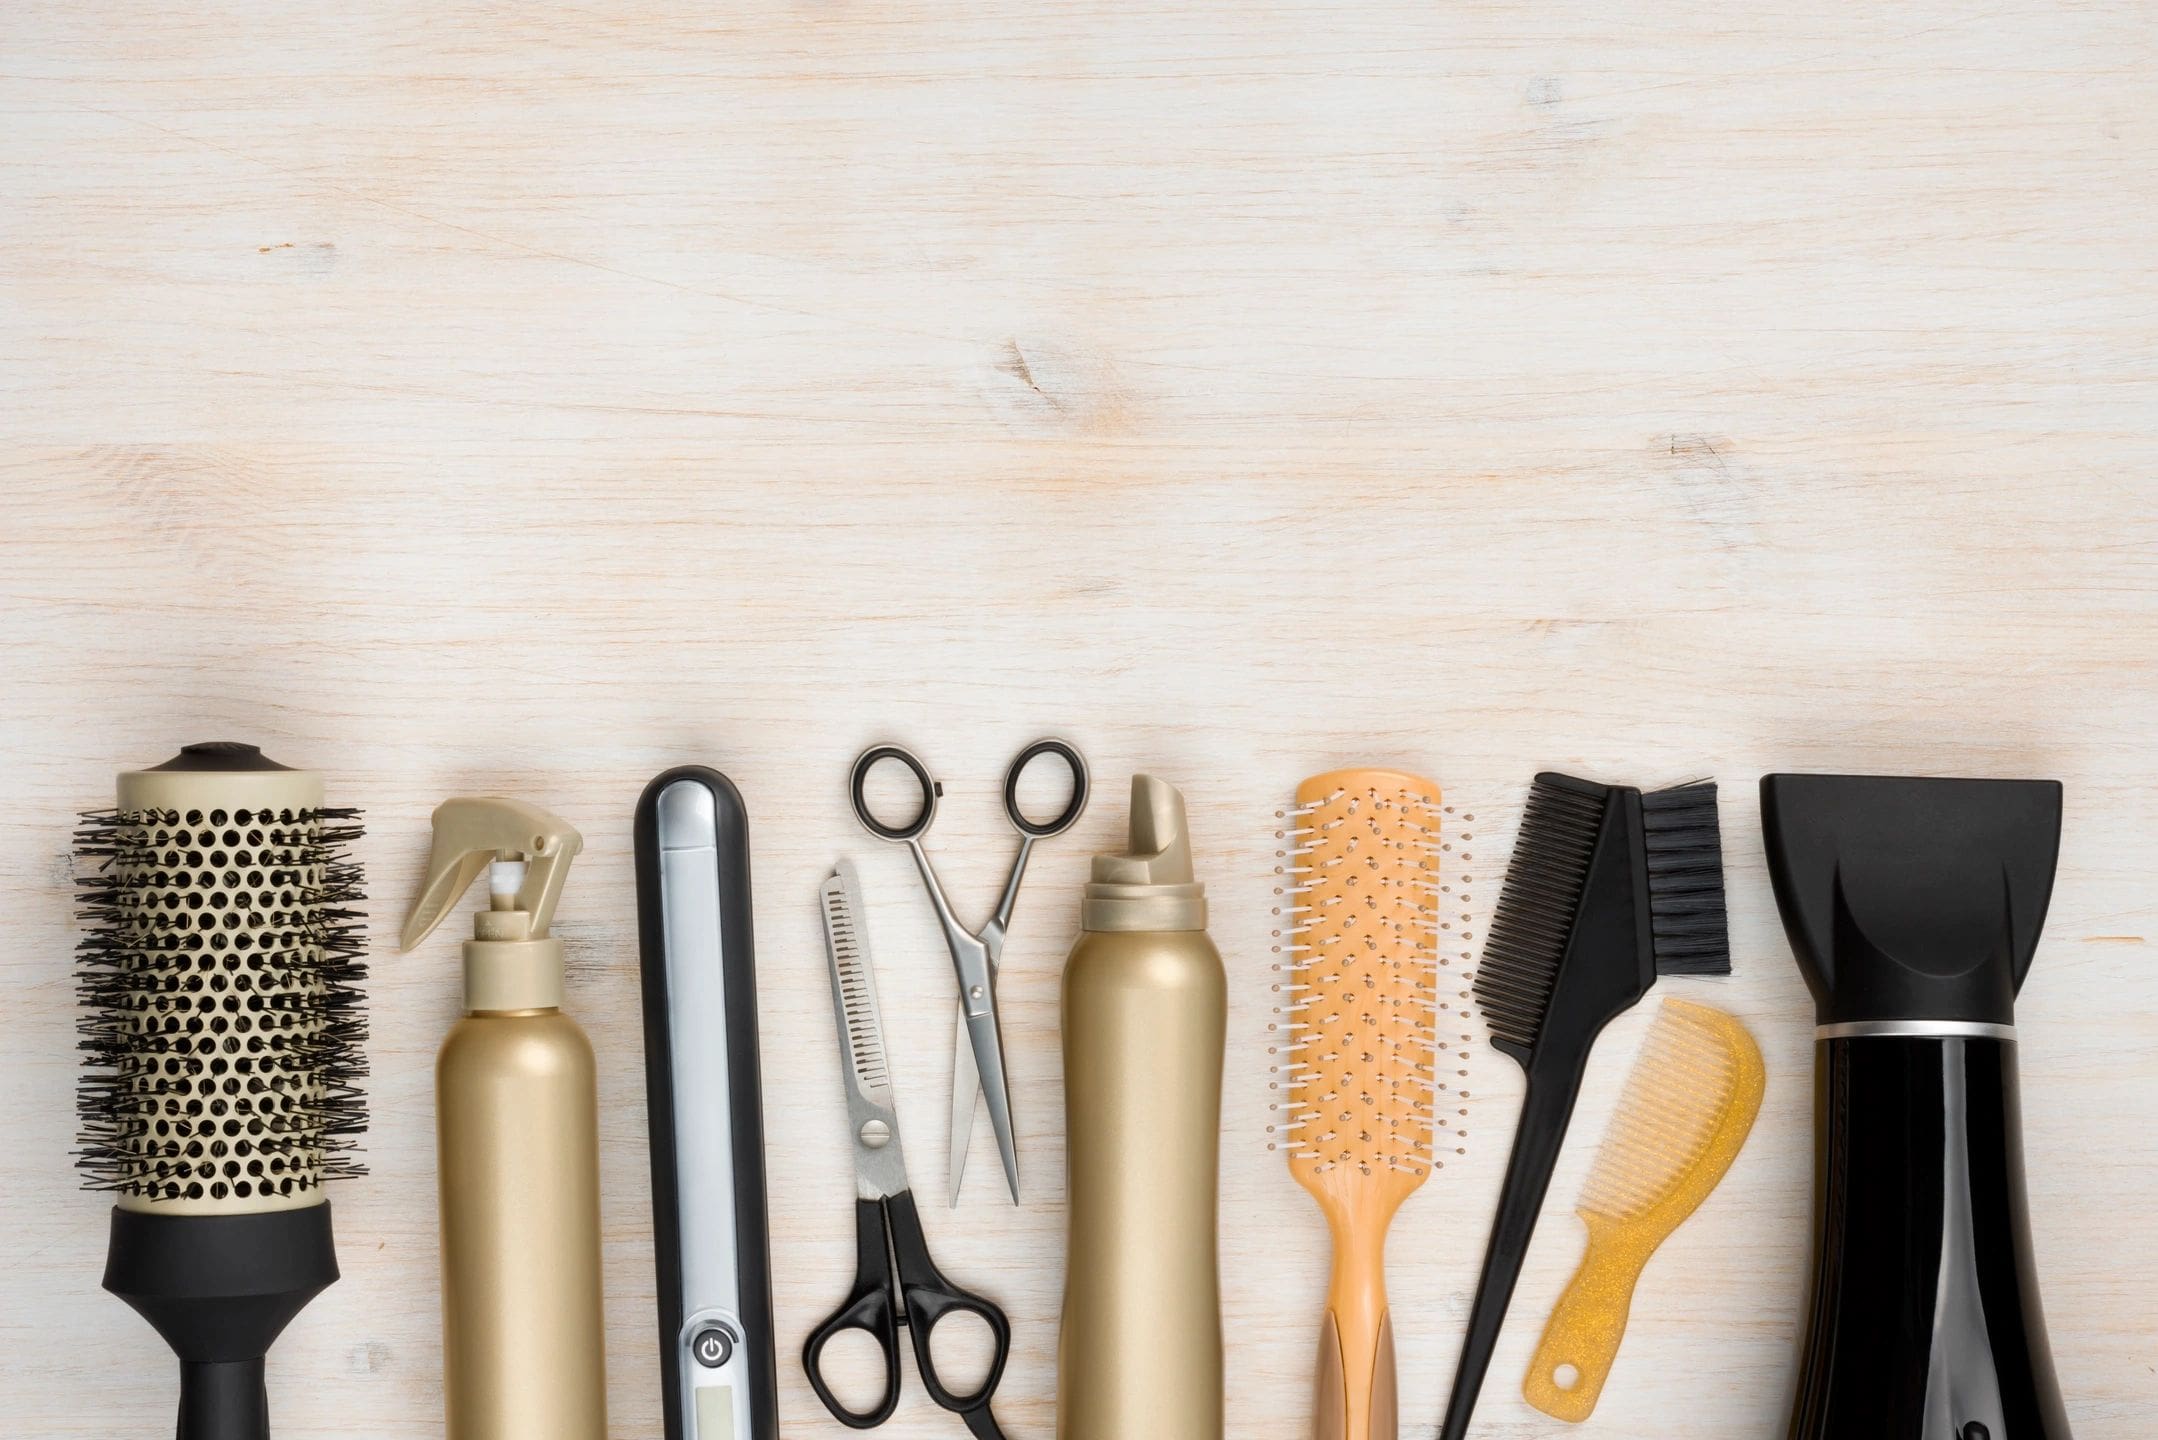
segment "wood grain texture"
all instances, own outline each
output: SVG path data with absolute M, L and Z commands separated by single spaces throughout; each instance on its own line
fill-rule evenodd
M 271 1361 L 281 1437 L 417 1437 L 440 1433 L 430 1059 L 456 1009 L 455 937 L 392 951 L 441 797 L 493 790 L 548 804 L 588 837 L 561 909 L 573 1003 L 601 1051 L 614 1433 L 650 1437 L 658 1422 L 628 814 L 649 775 L 690 759 L 730 772 L 752 810 L 786 1433 L 832 1437 L 791 1351 L 843 1290 L 851 1259 L 847 1161 L 813 887 L 839 853 L 861 861 L 917 1182 L 934 1181 L 949 1060 L 948 968 L 903 854 L 864 842 L 844 809 L 844 764 L 872 737 L 917 745 L 951 787 L 935 846 L 951 883 L 986 907 L 1009 851 L 992 788 L 1014 746 L 1053 729 L 1090 753 L 1102 799 L 1037 860 L 1007 955 L 1006 1016 L 1031 1197 L 1013 1212 L 978 1165 L 963 1209 L 925 1213 L 941 1264 L 1011 1309 L 1017 1346 L 999 1410 L 1015 1440 L 1051 1434 L 1062 1193 L 1055 985 L 1089 851 L 1112 844 L 1133 767 L 1185 786 L 1234 988 L 1222 1166 L 1232 1435 L 1299 1433 L 1326 1270 L 1324 1223 L 1265 1144 L 1271 817 L 1302 775 L 1365 760 L 1434 774 L 1465 819 L 1449 861 L 1472 908 L 1498 879 L 1510 809 L 1539 765 L 1640 781 L 1724 777 L 1738 977 L 1685 986 L 1746 1016 L 1771 1068 L 1761 1123 L 1727 1182 L 1652 1264 L 1591 1435 L 1692 1440 L 1778 1433 L 1795 1362 L 1810 1175 L 1809 1011 L 1763 880 L 1752 777 L 1776 767 L 2057 775 L 2070 806 L 2059 887 L 2022 1018 L 2032 1208 L 2054 1346 L 2079 1440 L 2147 1434 L 2158 1318 L 2158 758 L 2158 271 L 2158 29 L 2142 0 L 2024 7 L 1278 3 L 419 5 L 15 0 L 0 16 L 0 784 L 6 1255 L 0 1408 L 26 1437 L 156 1434 L 170 1421 L 172 1363 L 149 1330 L 98 1290 L 104 1207 L 73 1187 L 70 816 L 187 739 L 249 737 L 365 808 L 375 954 L 371 1174 L 335 1196 L 345 1278 L 301 1316 Z M 1479 1042 L 1468 1150 L 1404 1209 L 1390 1249 L 1405 1434 L 1437 1421 L 1519 1083 Z M 1490 1440 L 1549 1435 L 1517 1381 L 1581 1242 L 1567 1213 L 1594 1148 L 1569 1150 L 1480 1414 Z M 1602 1047 L 1576 1133 L 1598 1135 L 1647 1013 Z M 893 1440 L 954 1434 L 910 1377 Z

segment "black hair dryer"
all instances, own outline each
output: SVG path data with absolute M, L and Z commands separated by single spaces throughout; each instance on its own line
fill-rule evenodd
M 1778 774 L 1760 782 L 1767 858 L 1782 919 L 1817 1005 L 1814 1283 L 1789 1440 L 2071 1440 L 2048 1347 L 2031 1250 L 2023 1175 L 2013 1001 L 2028 971 L 2048 906 L 2059 844 L 2062 787 L 2056 782 Z

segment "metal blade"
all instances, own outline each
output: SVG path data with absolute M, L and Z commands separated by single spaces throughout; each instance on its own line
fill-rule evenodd
M 965 1006 L 961 1003 L 955 1005 L 954 1064 L 948 1144 L 949 1203 L 954 1208 L 959 1203 L 980 1085 Z
M 872 967 L 869 963 L 866 936 L 858 924 L 858 893 L 852 863 L 843 861 L 821 887 L 822 908 L 841 1040 L 852 1086 L 863 1098 L 889 1107 L 892 1102 L 891 1084 Z
M 896 1107 L 866 933 L 860 923 L 859 881 L 850 862 L 842 861 L 820 888 L 820 896 L 856 1166 L 858 1194 L 864 1198 L 885 1198 L 907 1189 Z
M 1018 1163 L 1007 1079 L 997 1013 L 993 1008 L 988 1013 L 968 1017 L 972 1054 L 1003 1165 L 1012 1202 L 1016 1205 L 1019 1200 Z

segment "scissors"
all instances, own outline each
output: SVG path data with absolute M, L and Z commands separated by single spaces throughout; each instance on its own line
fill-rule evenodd
M 841 861 L 820 889 L 856 1172 L 858 1267 L 854 1289 L 842 1306 L 809 1334 L 802 1363 L 813 1389 L 837 1421 L 856 1430 L 881 1426 L 895 1411 L 900 1389 L 898 1329 L 909 1329 L 919 1376 L 936 1404 L 959 1415 L 979 1440 L 1004 1440 L 988 1406 L 1010 1355 L 1010 1330 L 1006 1314 L 994 1304 L 949 1282 L 931 1261 L 906 1171 L 896 1106 L 865 931 L 859 924 L 859 884 L 852 863 Z M 877 1341 L 885 1361 L 885 1383 L 880 1402 L 870 1411 L 850 1411 L 837 1399 L 822 1375 L 821 1359 L 828 1342 L 851 1329 L 865 1331 Z M 973 1315 L 988 1325 L 995 1351 L 984 1380 L 970 1393 L 954 1393 L 939 1380 L 930 1335 L 942 1320 L 957 1311 Z
M 854 762 L 850 778 L 851 801 L 858 820 L 873 836 L 907 845 L 920 872 L 952 958 L 959 989 L 948 1149 L 949 1204 L 957 1206 L 971 1137 L 977 1096 L 985 1097 L 1013 1203 L 1019 1198 L 1018 1169 L 996 991 L 999 963 L 1008 927 L 1033 844 L 1068 830 L 1084 811 L 1090 786 L 1086 761 L 1072 745 L 1049 737 L 1027 747 L 1009 764 L 1003 782 L 1005 814 L 1020 836 L 1020 844 L 993 916 L 979 931 L 968 931 L 956 918 L 921 841 L 933 821 L 943 789 L 916 755 L 896 745 L 878 745 L 864 751 Z M 864 792 L 871 769 L 884 760 L 897 760 L 910 771 L 921 791 L 922 808 L 910 822 L 897 827 L 884 824 L 871 813 Z M 1025 768 L 1044 755 L 1054 755 L 1070 768 L 1072 783 L 1071 797 L 1062 812 L 1046 823 L 1030 821 L 1018 806 L 1018 787 Z

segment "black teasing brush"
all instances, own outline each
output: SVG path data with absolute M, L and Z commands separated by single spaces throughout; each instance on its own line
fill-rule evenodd
M 1594 1044 L 1604 1025 L 1643 998 L 1661 972 L 1715 973 L 1730 969 L 1714 786 L 1704 782 L 1650 794 L 1547 772 L 1535 777 L 1473 987 L 1496 1047 L 1523 1066 L 1527 1087 L 1440 1439 L 1463 1440 L 1539 1215 Z
M 1659 974 L 1730 974 L 1732 967 L 1726 911 L 1717 789 L 1713 781 L 1700 781 L 1643 793 L 1641 803 L 1655 965 Z

